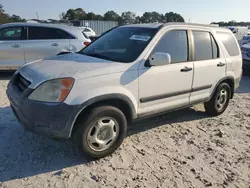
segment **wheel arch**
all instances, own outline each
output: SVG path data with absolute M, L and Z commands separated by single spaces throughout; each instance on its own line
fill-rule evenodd
M 230 86 L 231 90 L 231 94 L 230 98 L 233 99 L 234 93 L 235 84 L 234 81 L 234 77 L 232 76 L 228 76 L 226 77 L 225 77 L 220 80 L 219 80 L 214 89 L 212 93 L 211 97 L 213 96 L 216 90 L 221 83 L 226 83 Z
M 82 119 L 87 112 L 97 106 L 103 105 L 107 105 L 114 106 L 120 109 L 124 114 L 125 115 L 128 122 L 131 122 L 132 120 L 137 118 L 137 115 L 135 107 L 131 99 L 125 95 L 121 94 L 105 94 L 107 95 L 98 96 L 88 100 L 88 101 L 85 102 L 80 106 L 75 118 L 71 125 L 69 137 L 71 137 L 73 132 L 76 128 L 77 122 Z

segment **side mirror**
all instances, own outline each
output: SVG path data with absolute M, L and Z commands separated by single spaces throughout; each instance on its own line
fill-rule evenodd
M 171 63 L 171 58 L 170 54 L 167 53 L 157 52 L 152 55 L 151 56 L 149 60 L 149 65 L 152 66 L 160 66 L 167 65 Z

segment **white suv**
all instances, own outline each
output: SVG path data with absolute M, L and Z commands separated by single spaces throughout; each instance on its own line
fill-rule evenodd
M 225 111 L 229 104 L 229 100 L 233 98 L 234 91 L 239 85 L 242 73 L 242 58 L 239 46 L 236 39 L 230 30 L 223 28 L 200 25 L 178 24 L 143 24 L 141 25 L 127 25 L 116 28 L 106 33 L 79 53 L 67 54 L 50 59 L 25 65 L 18 70 L 14 75 L 8 86 L 7 93 L 14 113 L 21 124 L 28 130 L 54 138 L 71 138 L 80 150 L 95 158 L 104 157 L 114 152 L 121 144 L 126 135 L 127 125 L 134 120 L 191 106 L 198 103 L 204 103 L 206 111 L 212 115 L 219 115 Z
M 70 52 L 75 52 L 79 51 L 89 44 L 91 41 L 82 31 L 82 30 L 76 27 L 63 25 L 46 24 L 34 23 L 9 23 L 0 25 L 0 71 L 5 70 L 15 70 L 24 64 L 43 59 L 48 58 L 55 56 L 59 54 Z

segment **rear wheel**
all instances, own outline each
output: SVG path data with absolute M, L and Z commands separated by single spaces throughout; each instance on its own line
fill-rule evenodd
M 77 149 L 91 157 L 96 158 L 100 158 L 105 157 L 111 154 L 117 150 L 122 143 L 126 135 L 127 129 L 127 122 L 125 116 L 118 108 L 111 106 L 100 106 L 91 110 L 89 115 L 82 119 L 78 124 L 76 129 L 73 134 L 73 140 L 77 148 Z
M 210 101 L 209 101 L 204 104 L 206 112 L 210 114 L 210 115 L 217 116 L 221 114 L 227 109 L 231 96 L 231 90 L 230 86 L 226 83 L 222 83 L 217 87 L 216 91 Z

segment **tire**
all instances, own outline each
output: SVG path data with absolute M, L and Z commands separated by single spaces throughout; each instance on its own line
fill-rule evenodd
M 105 157 L 110 155 L 118 149 L 126 136 L 127 130 L 127 121 L 125 116 L 122 111 L 115 107 L 111 106 L 99 106 L 94 108 L 89 111 L 88 115 L 84 118 L 76 125 L 77 127 L 75 131 L 73 132 L 72 139 L 78 151 L 83 154 L 87 154 L 89 158 L 90 157 L 96 159 Z M 102 134 L 103 132 L 106 137 L 104 141 L 100 139 L 99 133 Z M 117 136 L 111 141 L 106 142 L 109 139 L 113 138 L 114 134 Z M 107 144 L 103 144 L 103 142 Z M 93 142 L 98 141 L 95 143 Z M 99 139 L 98 137 L 99 134 Z
M 206 111 L 209 115 L 216 116 L 221 115 L 227 109 L 231 96 L 231 90 L 230 86 L 226 83 L 221 83 L 217 88 L 215 92 L 210 100 L 211 101 L 206 102 L 204 105 Z M 223 98 L 218 98 L 221 97 Z

